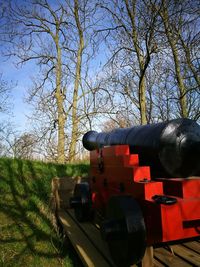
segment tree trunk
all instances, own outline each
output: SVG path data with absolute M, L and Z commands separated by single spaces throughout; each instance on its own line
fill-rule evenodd
M 192 72 L 194 76 L 194 78 L 196 81 L 196 82 L 200 88 L 200 78 L 192 62 L 190 54 L 190 51 L 188 47 L 185 43 L 182 37 L 180 35 L 179 38 L 183 47 L 185 53 L 186 59 L 186 60 L 188 66 Z
M 169 25 L 169 15 L 166 6 L 164 2 L 163 11 L 162 13 L 161 11 L 161 15 L 163 22 L 164 26 L 166 35 L 170 46 L 172 51 L 174 61 L 176 78 L 179 90 L 179 100 L 181 111 L 181 116 L 184 118 L 188 117 L 187 98 L 186 94 L 187 92 L 184 84 L 182 74 L 181 76 L 181 71 L 179 57 L 175 39 L 173 38 L 175 38 L 172 33 L 171 26 L 173 25 Z
M 79 36 L 79 44 L 77 56 L 76 69 L 75 80 L 73 96 L 72 111 L 72 130 L 71 141 L 69 151 L 69 161 L 72 162 L 75 160 L 76 154 L 76 145 L 78 137 L 78 119 L 77 115 L 78 99 L 78 93 L 81 77 L 81 76 L 82 56 L 84 48 L 84 44 L 83 29 L 82 29 L 80 21 L 78 12 L 79 8 L 79 5 L 78 0 L 74 0 L 74 14 Z
M 58 34 L 59 34 L 57 30 L 57 32 L 55 40 L 57 52 L 57 56 L 56 75 L 56 91 L 55 95 L 57 103 L 57 108 L 58 132 L 58 136 L 57 155 L 57 162 L 63 164 L 65 161 L 65 129 L 64 131 L 65 125 L 65 121 L 64 104 L 64 100 L 62 92 L 61 83 L 62 66 L 61 53 L 61 49 L 59 45 Z
M 145 79 L 144 76 L 141 80 L 140 84 L 139 85 L 139 101 L 140 109 L 141 123 L 142 125 L 147 124 L 146 111 L 146 92 L 145 83 Z
M 139 96 L 139 103 L 140 117 L 140 121 L 142 125 L 147 123 L 146 114 L 146 93 L 145 76 L 145 72 L 146 70 L 144 62 L 144 58 L 142 54 L 141 53 L 138 43 L 138 37 L 137 30 L 135 24 L 136 1 L 137 0 L 132 1 L 132 11 L 131 9 L 128 0 L 125 0 L 126 7 L 129 17 L 131 21 L 132 27 L 132 39 L 133 43 L 136 53 L 139 65 L 140 71 L 138 94 Z

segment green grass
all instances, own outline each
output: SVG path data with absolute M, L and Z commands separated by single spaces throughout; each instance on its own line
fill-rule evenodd
M 79 266 L 80 264 L 69 245 L 65 244 L 62 238 L 56 232 L 53 226 L 53 218 L 48 205 L 51 189 L 51 179 L 54 177 L 87 175 L 88 171 L 88 164 L 77 164 L 63 165 L 33 161 L 28 161 L 15 159 L 1 158 L 0 161 L 0 266 L 38 266 L 36 267 L 45 266 Z

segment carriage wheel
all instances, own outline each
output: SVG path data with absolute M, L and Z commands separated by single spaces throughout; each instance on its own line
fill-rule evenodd
M 145 225 L 142 213 L 140 207 L 137 202 L 133 197 L 129 196 L 112 196 L 107 205 L 105 221 L 102 223 L 101 230 L 103 237 L 106 241 L 108 245 L 110 253 L 114 262 L 118 266 L 129 266 L 137 263 L 141 261 L 144 255 L 146 247 L 146 232 Z
M 93 215 L 92 202 L 90 188 L 89 184 L 86 182 L 81 182 L 83 183 L 76 184 L 74 191 L 74 195 L 70 200 L 70 205 L 73 209 L 74 207 L 74 212 L 76 219 L 80 222 L 88 221 L 92 219 Z

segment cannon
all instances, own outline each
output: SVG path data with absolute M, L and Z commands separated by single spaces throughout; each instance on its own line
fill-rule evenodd
M 150 124 L 123 129 L 117 129 L 107 133 L 98 133 L 94 131 L 90 131 L 83 136 L 83 146 L 89 151 L 100 148 L 104 146 L 128 144 L 130 148 L 130 153 L 134 154 L 139 154 L 141 165 L 148 165 L 151 167 L 152 175 L 156 177 L 160 176 L 167 177 L 185 177 L 195 175 L 200 175 L 200 126 L 195 121 L 188 119 L 178 119 L 168 122 L 163 122 L 155 124 Z
M 200 234 L 200 127 L 195 121 L 188 119 L 176 119 L 171 121 L 114 130 L 110 132 L 100 133 L 89 131 L 83 137 L 83 146 L 90 151 L 90 177 L 89 182 L 80 183 L 75 186 L 74 195 L 71 199 L 71 205 L 74 209 L 76 218 L 81 222 L 94 219 L 94 213 L 101 215 L 101 229 L 102 237 L 107 243 L 112 259 L 117 266 L 129 266 L 142 260 L 147 246 L 156 246 L 193 238 L 199 238 Z

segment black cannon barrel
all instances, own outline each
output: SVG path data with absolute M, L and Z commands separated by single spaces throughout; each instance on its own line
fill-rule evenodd
M 110 132 L 103 133 L 99 133 L 92 131 L 87 132 L 83 137 L 83 146 L 89 151 L 106 146 L 127 144 L 130 148 L 130 152 L 139 154 L 140 165 L 149 165 L 151 168 L 152 177 L 177 177 L 200 176 L 200 126 L 195 121 L 188 119 L 176 119 L 168 122 L 163 122 L 155 124 L 150 124 L 128 128 L 122 128 L 116 129 Z

